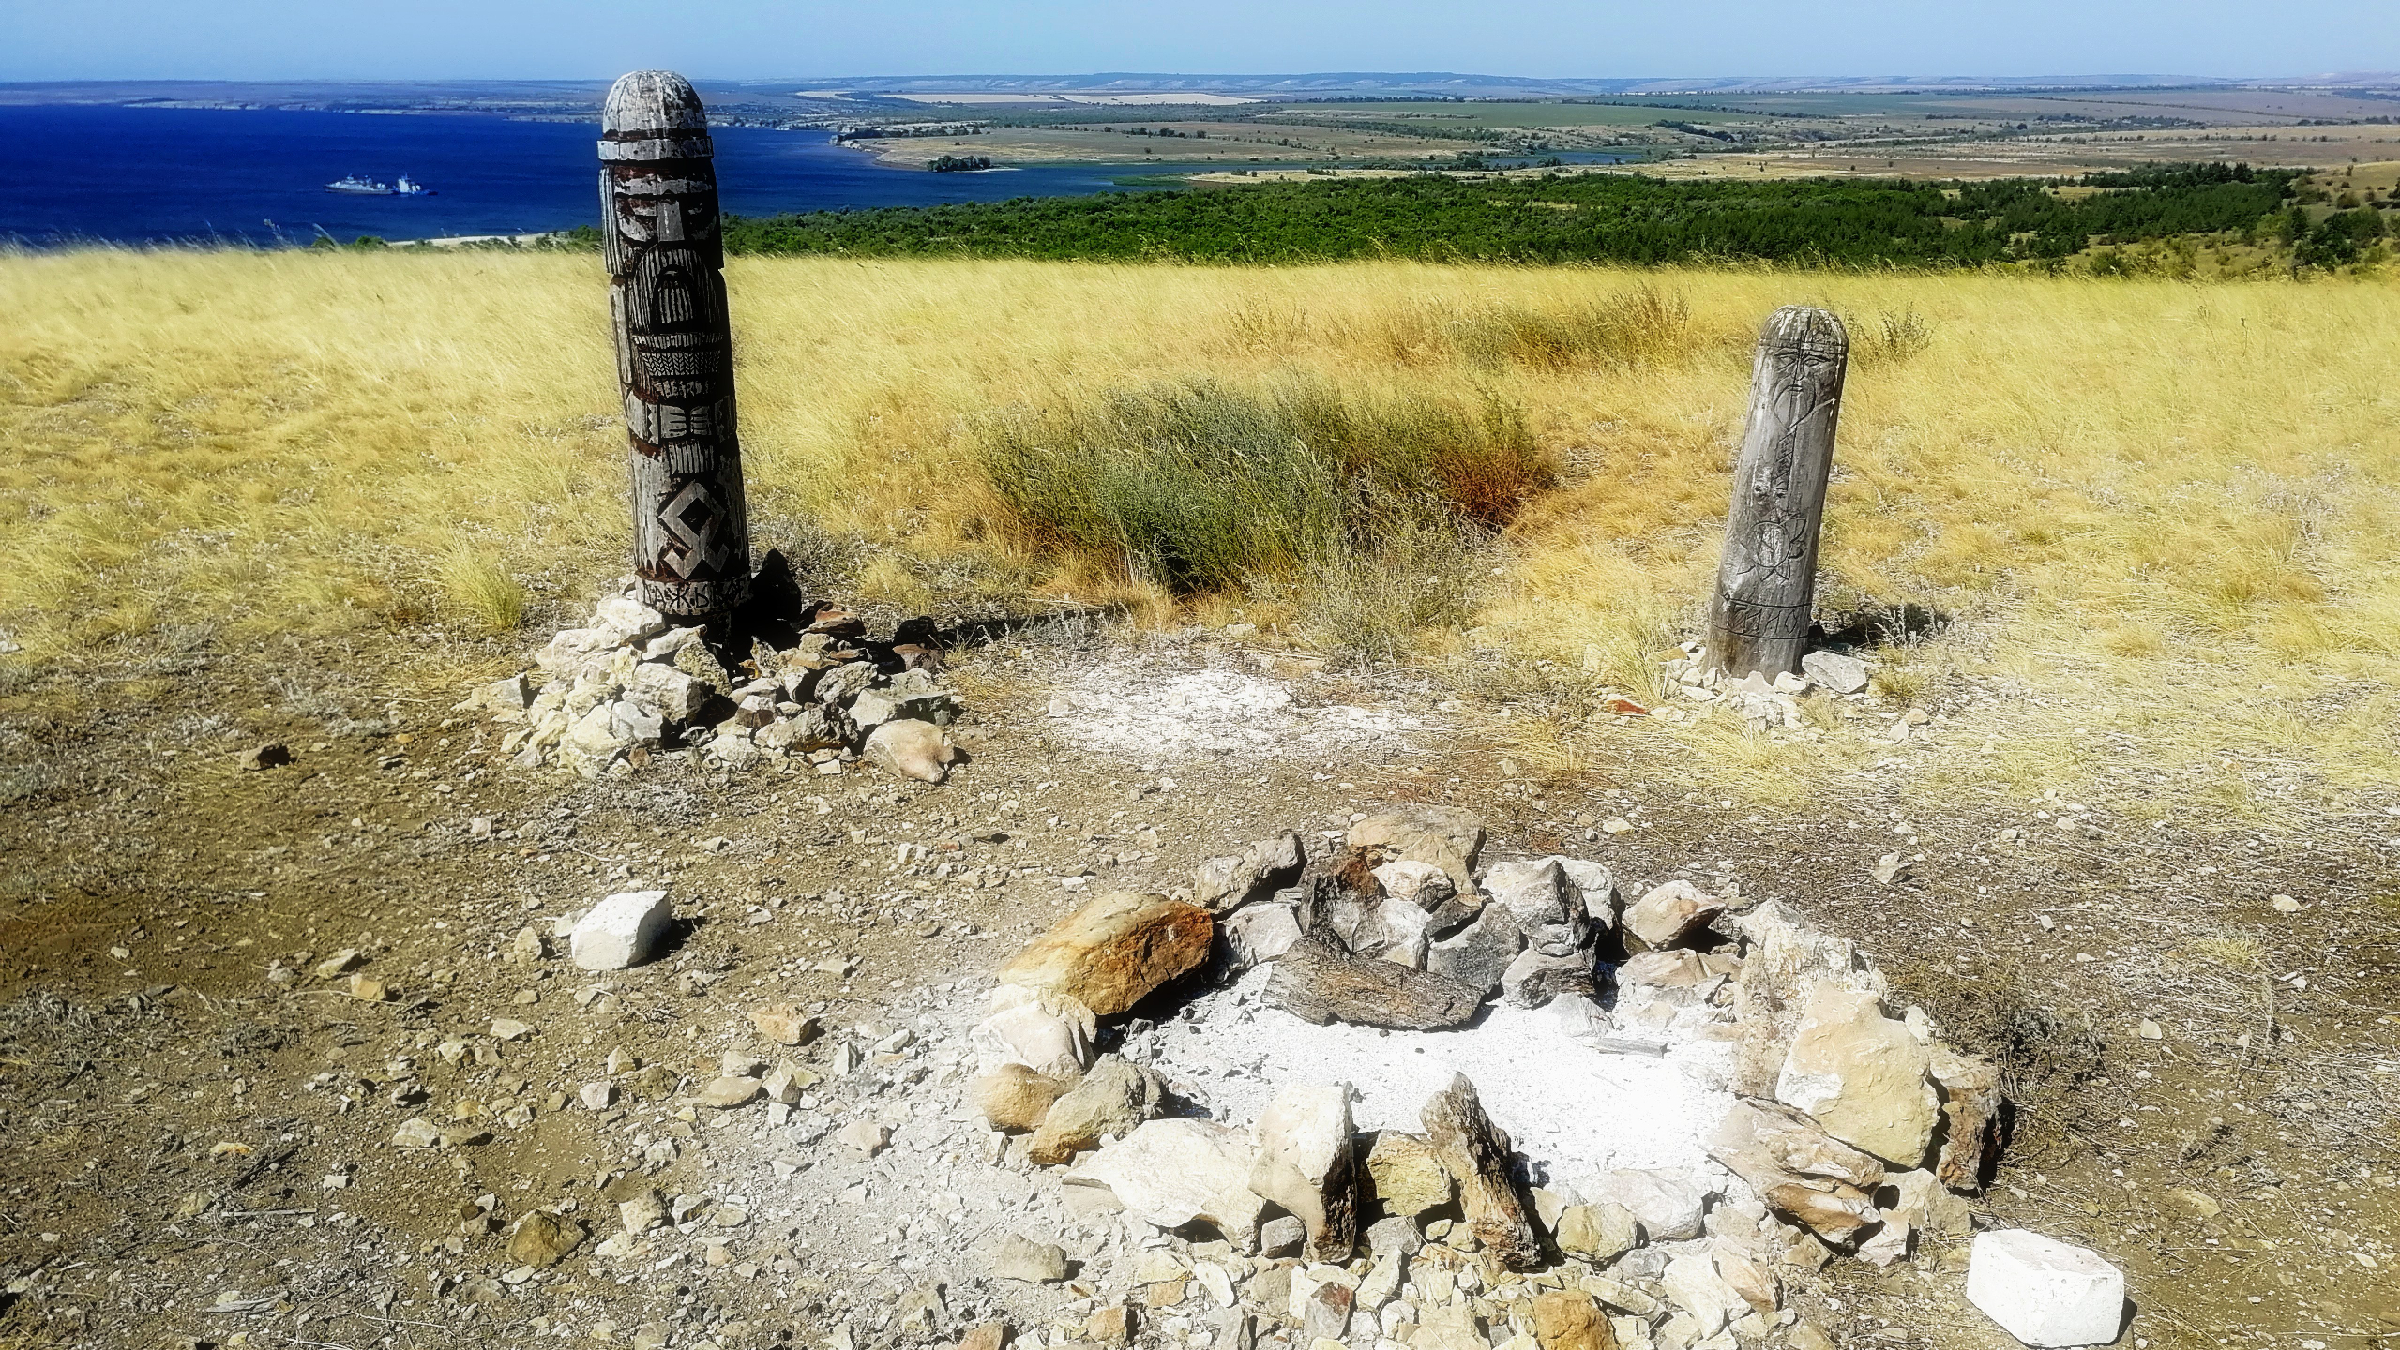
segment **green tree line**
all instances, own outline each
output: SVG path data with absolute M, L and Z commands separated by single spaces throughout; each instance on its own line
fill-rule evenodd
M 1892 180 L 1675 181 L 1621 174 L 1470 180 L 1431 174 L 1392 179 L 1285 182 L 1212 188 L 726 219 L 725 245 L 740 254 L 939 255 L 1103 260 L 1164 259 L 1210 262 L 1299 262 L 1376 256 L 1541 263 L 1590 261 L 1655 264 L 1716 257 L 1841 266 L 1965 266 L 2067 257 L 2095 243 L 2128 243 L 2176 235 L 2275 228 L 2297 174 L 2218 164 L 2149 169 L 2073 180 L 1921 183 Z

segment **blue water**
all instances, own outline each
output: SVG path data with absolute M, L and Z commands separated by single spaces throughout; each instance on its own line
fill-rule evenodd
M 597 224 L 597 123 L 528 122 L 475 114 L 391 114 L 32 106 L 0 108 L 0 176 L 15 187 L 0 197 L 0 237 L 40 245 L 86 240 L 132 243 L 219 239 L 265 245 L 308 242 L 320 228 L 343 242 L 362 234 L 397 240 L 468 234 L 522 233 Z M 1201 166 L 1059 167 L 953 174 L 884 168 L 863 151 L 835 146 L 827 132 L 727 127 L 714 132 L 723 209 L 745 215 L 853 207 L 912 205 L 1092 193 L 1109 189 L 1115 177 Z M 389 183 L 405 172 L 436 194 L 408 199 L 327 193 L 322 185 L 353 172 Z

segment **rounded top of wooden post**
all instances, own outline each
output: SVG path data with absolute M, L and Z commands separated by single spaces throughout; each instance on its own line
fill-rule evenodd
M 1762 347 L 1822 356 L 1846 356 L 1849 344 L 1846 329 L 1838 315 L 1826 309 L 1807 306 L 1786 306 L 1776 310 L 1765 322 L 1760 335 Z
M 648 70 L 628 73 L 614 83 L 604 104 L 599 152 L 602 159 L 651 160 L 713 158 L 713 143 L 708 135 L 705 110 L 697 93 L 688 81 L 672 71 Z

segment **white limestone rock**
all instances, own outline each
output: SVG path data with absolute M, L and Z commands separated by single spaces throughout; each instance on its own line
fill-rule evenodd
M 1208 1120 L 1163 1117 L 1144 1122 L 1122 1141 L 1105 1147 L 1064 1176 L 1066 1185 L 1105 1186 L 1132 1215 L 1163 1229 L 1198 1222 L 1214 1227 L 1241 1252 L 1255 1251 L 1265 1202 L 1247 1186 L 1255 1155 L 1246 1131 Z
M 671 911 L 665 890 L 612 894 L 598 903 L 576 923 L 570 935 L 570 957 L 578 968 L 589 970 L 625 969 L 648 961 L 671 921 Z
M 1356 1246 L 1356 1168 L 1353 1156 L 1348 1084 L 1294 1084 L 1282 1087 L 1255 1125 L 1257 1156 L 1247 1183 L 1255 1194 L 1279 1204 L 1306 1224 L 1311 1256 L 1320 1261 L 1347 1262 Z
M 1588 1204 L 1615 1204 L 1634 1214 L 1650 1242 L 1678 1241 L 1701 1237 L 1707 1192 L 1683 1169 L 1622 1169 L 1603 1174 L 1594 1181 L 1578 1183 L 1576 1188 Z
M 1869 676 L 1865 663 L 1857 658 L 1827 651 L 1805 653 L 1801 662 L 1803 671 L 1810 681 L 1836 694 L 1858 693 L 1866 688 Z
M 992 1073 L 1008 1063 L 1021 1064 L 1040 1074 L 1073 1079 L 1092 1063 L 1092 1050 L 1086 1030 L 1071 1018 L 1029 1002 L 1002 1009 L 975 1026 L 969 1036 L 977 1057 L 978 1073 Z
M 1228 966 L 1238 972 L 1281 956 L 1303 935 L 1293 907 L 1274 904 L 1251 904 L 1223 917 L 1218 927 Z
M 2020 1228 L 1979 1233 L 1972 1243 L 1966 1293 L 1969 1301 L 2022 1343 L 2043 1348 L 2113 1343 L 2121 1332 L 2125 1297 L 2123 1272 L 2093 1252 Z

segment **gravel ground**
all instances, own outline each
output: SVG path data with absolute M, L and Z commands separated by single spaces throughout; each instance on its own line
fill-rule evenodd
M 1181 885 L 1198 859 L 1282 828 L 1322 834 L 1379 800 L 1452 800 L 1485 813 L 1498 857 L 1561 850 L 1606 861 L 1629 889 L 1677 875 L 1773 896 L 1861 944 L 1954 1041 L 2001 1056 L 2018 1100 L 2012 1144 L 1979 1215 L 2091 1245 L 2125 1268 L 2146 1346 L 2400 1343 L 2400 1180 L 2394 1130 L 2400 979 L 2377 822 L 2333 822 L 2301 840 L 2067 832 L 1984 797 L 1938 818 L 1895 819 L 1897 784 L 1782 813 L 1689 800 L 1671 757 L 1632 730 L 1580 773 L 1527 780 L 1427 682 L 1280 673 L 1215 642 L 1097 640 L 987 647 L 959 662 L 971 762 L 938 788 L 856 771 L 712 777 L 671 763 L 621 782 L 495 769 L 497 729 L 441 725 L 454 688 L 387 672 L 372 653 L 312 652 L 304 688 L 287 654 L 194 651 L 84 700 L 35 681 L 0 695 L 0 744 L 32 790 L 0 819 L 0 1186 L 0 1346 L 527 1344 L 539 1336 L 733 1347 L 950 1338 L 981 1317 L 1037 1328 L 1126 1286 L 1139 1243 L 1117 1217 L 1069 1210 L 1051 1176 L 1002 1158 L 963 1104 L 963 1036 L 1000 960 L 1089 889 Z M 1796 1306 L 1843 1344 L 2008 1345 L 1963 1299 L 1963 1245 L 1879 1272 L 1845 1261 L 1795 1292 Z M 665 960 L 596 976 L 523 948 L 603 893 L 664 885 L 681 922 Z M 781 1125 L 761 1103 L 722 1112 L 682 1105 L 733 1053 L 820 1075 Z M 1067 1246 L 1085 1290 L 992 1282 L 977 1253 L 1004 1230 Z M 623 1201 L 654 1189 L 685 1212 L 632 1256 L 599 1255 Z M 746 1013 L 776 999 L 814 1008 L 825 1034 L 797 1049 L 766 1041 Z M 507 1231 L 537 1208 L 589 1232 L 553 1266 Z M 291 767 L 243 773 L 235 752 L 267 738 L 293 747 Z M 418 1118 L 449 1134 L 451 1147 L 396 1148 L 394 1133 Z M 1901 847 L 1924 858 L 1887 886 L 1871 876 L 1877 857 Z M 892 1131 L 873 1158 L 840 1141 L 861 1120 Z M 1638 828 L 1611 836 L 1594 826 L 1635 804 Z M 338 712 L 324 689 L 385 689 Z M 580 1090 L 607 1080 L 618 1100 L 591 1110 Z M 352 973 L 387 986 L 383 1000 L 353 997 Z M 1138 735 L 1146 706 L 1175 734 Z M 316 974 L 345 950 L 356 970 Z

